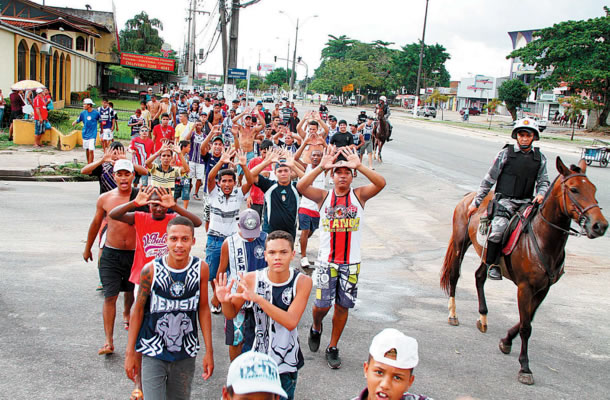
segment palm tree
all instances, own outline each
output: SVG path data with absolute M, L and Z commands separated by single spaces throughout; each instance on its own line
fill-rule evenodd
M 159 35 L 159 30 L 163 30 L 163 23 L 157 18 L 150 19 L 147 12 L 143 11 L 125 22 L 125 29 L 121 30 L 119 37 L 120 37 L 121 48 L 125 51 L 133 51 L 139 53 L 155 53 L 160 51 L 163 40 Z
M 321 56 L 322 60 L 335 59 L 345 59 L 346 54 L 349 49 L 357 40 L 349 39 L 346 35 L 342 35 L 338 37 L 328 34 L 330 38 L 326 44 L 326 47 L 322 49 Z

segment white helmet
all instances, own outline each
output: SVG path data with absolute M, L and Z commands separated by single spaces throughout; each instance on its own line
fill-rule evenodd
M 526 130 L 532 132 L 534 135 L 534 140 L 539 140 L 540 133 L 537 121 L 533 119 L 528 118 L 524 118 L 516 121 L 511 135 L 512 139 L 517 139 L 517 132 L 520 130 Z
M 380 98 L 380 102 L 381 101 L 387 102 L 387 100 L 386 96 L 380 96 L 379 100 Z

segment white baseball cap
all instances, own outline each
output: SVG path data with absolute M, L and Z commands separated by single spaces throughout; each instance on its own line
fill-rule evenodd
M 43 89 L 42 88 L 38 88 L 37 90 L 36 88 L 36 93 L 38 94 L 43 92 Z
M 386 328 L 374 337 L 369 350 L 369 354 L 375 361 L 402 369 L 411 369 L 418 365 L 418 344 L 416 339 L 405 335 L 396 329 L 392 328 Z
M 276 362 L 267 354 L 250 351 L 237 356 L 230 365 L 227 378 L 227 387 L 232 387 L 235 394 L 264 393 L 269 393 L 276 394 L 282 397 L 287 397 L 286 392 L 282 389 L 279 374 L 279 369 Z
M 134 167 L 132 162 L 126 159 L 119 159 L 114 163 L 113 170 L 115 172 L 117 172 L 121 170 L 125 170 L 131 173 L 135 172 L 134 171 Z
M 83 104 L 89 104 L 94 105 L 94 101 L 93 103 L 92 99 L 88 98 L 86 98 L 83 100 Z

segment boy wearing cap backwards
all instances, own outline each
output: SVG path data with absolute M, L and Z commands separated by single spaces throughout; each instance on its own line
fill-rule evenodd
M 426 396 L 412 394 L 407 392 L 414 380 L 413 370 L 418 363 L 418 344 L 416 340 L 393 328 L 386 328 L 374 337 L 370 347 L 368 361 L 364 363 L 364 373 L 367 380 L 367 386 L 358 397 L 351 400 L 374 400 L 378 399 L 399 400 L 432 400 Z
M 278 400 L 287 396 L 281 385 L 277 363 L 270 357 L 266 354 L 254 352 L 247 352 L 237 357 L 230 365 L 227 377 L 227 382 L 222 391 L 222 400 Z
M 148 400 L 163 399 L 189 399 L 199 345 L 198 324 L 204 339 L 206 352 L 203 358 L 203 378 L 207 380 L 212 375 L 214 368 L 211 327 L 211 319 L 208 301 L 208 268 L 205 262 L 189 254 L 195 242 L 193 222 L 184 217 L 178 216 L 167 223 L 167 239 L 168 255 L 157 258 L 144 266 L 140 278 L 140 285 L 135 306 L 131 316 L 127 347 L 124 366 L 127 376 L 133 380 L 141 373 L 144 398 Z M 142 354 L 141 372 L 138 356 L 137 352 Z
M 502 247 L 502 238 L 511 217 L 521 206 L 532 202 L 541 203 L 550 185 L 546 166 L 547 162 L 546 158 L 539 148 L 533 148 L 533 141 L 539 140 L 539 130 L 535 120 L 527 118 L 515 121 L 515 127 L 512 132 L 512 138 L 517 140 L 516 145 L 508 144 L 499 152 L 481 184 L 467 212 L 469 218 L 478 208 L 495 183 L 495 195 L 496 209 L 491 224 L 491 230 L 488 238 L 485 262 L 488 268 L 488 277 L 493 280 L 501 280 L 502 276 L 498 261 Z
M 83 110 L 79 115 L 79 117 L 71 124 L 74 126 L 81 121 L 83 124 L 82 132 L 83 146 L 86 152 L 87 163 L 89 164 L 93 162 L 94 158 L 94 153 L 97 136 L 97 124 L 101 117 L 99 112 L 93 109 L 94 102 L 89 98 L 83 99 Z
M 258 213 L 252 209 L 246 209 L 239 214 L 238 231 L 225 239 L 222 245 L 217 279 L 222 273 L 227 273 L 228 278 L 239 281 L 243 274 L 265 268 L 266 264 L 264 257 L 265 243 L 268 234 L 261 231 L 261 221 Z M 225 342 L 229 347 L 229 355 L 231 360 L 235 359 L 238 355 L 251 349 L 254 337 L 254 318 L 251 307 L 242 307 L 233 320 L 227 319 L 225 323 Z
M 319 348 L 322 330 L 322 321 L 334 303 L 333 327 L 330 342 L 326 352 L 326 359 L 330 368 L 335 369 L 340 368 L 341 362 L 337 345 L 347 321 L 349 309 L 354 307 L 357 295 L 357 286 L 361 260 L 360 248 L 365 204 L 385 187 L 386 181 L 381 175 L 363 165 L 355 149 L 343 147 L 337 151 L 333 145 L 326 149 L 319 166 L 312 170 L 298 182 L 297 187 L 302 194 L 317 204 L 321 214 L 320 245 L 318 260 L 319 265 L 316 276 L 316 297 L 313 308 L 313 322 L 309 336 L 309 349 L 315 353 Z M 312 185 L 318 175 L 327 169 L 331 170 L 334 187 L 332 191 L 316 188 Z M 355 188 L 351 187 L 354 169 L 358 171 L 370 180 L 370 184 Z M 347 161 L 337 162 L 340 153 Z
M 274 231 L 267 236 L 265 251 L 266 268 L 245 274 L 237 285 L 237 293 L 231 293 L 236 281 L 234 278 L 228 285 L 226 274 L 221 274 L 216 282 L 216 294 L 222 305 L 222 311 L 226 318 L 234 318 L 245 302 L 252 302 L 255 324 L 255 336 L 252 351 L 268 354 L 278 363 L 281 383 L 287 395 L 286 399 L 293 399 L 299 370 L 304 364 L 304 359 L 300 349 L 297 327 L 307 304 L 312 285 L 312 279 L 289 266 L 295 254 L 293 236 L 283 231 Z

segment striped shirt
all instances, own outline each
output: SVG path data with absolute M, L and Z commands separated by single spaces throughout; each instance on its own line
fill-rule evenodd
M 210 211 L 210 218 L 208 231 L 208 235 L 223 237 L 228 237 L 238 231 L 238 220 L 240 209 L 245 197 L 241 188 L 236 186 L 228 197 L 220 190 L 219 186 L 215 186 L 209 195 Z
M 163 171 L 161 167 L 156 164 L 153 164 L 149 171 L 152 179 L 151 185 L 154 187 L 162 187 L 168 189 L 174 189 L 176 182 L 176 180 L 180 180 L 181 176 L 181 169 L 178 167 L 169 167 L 168 171 Z

